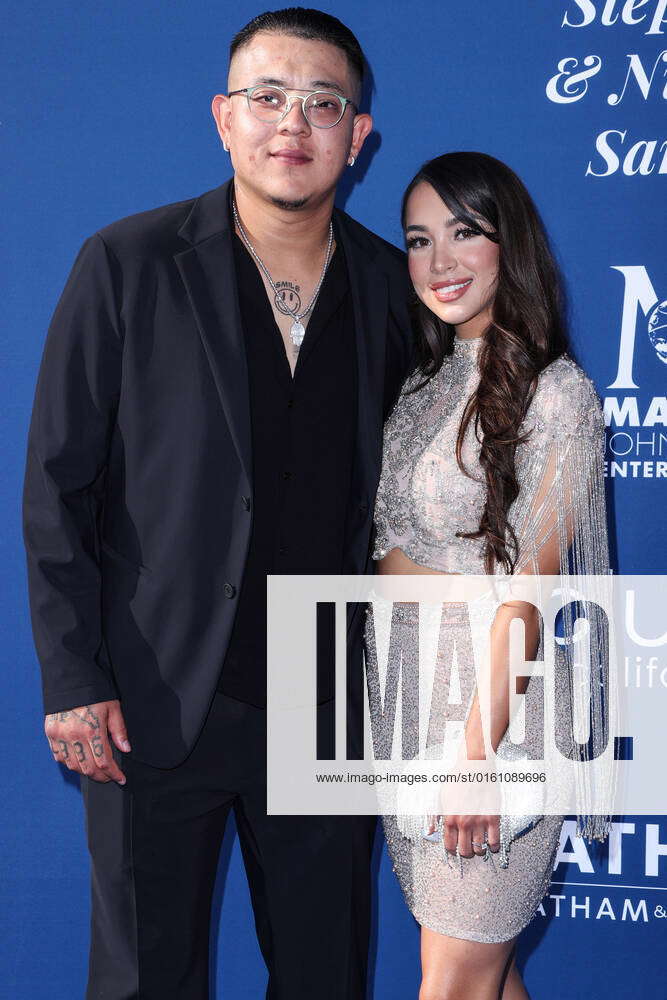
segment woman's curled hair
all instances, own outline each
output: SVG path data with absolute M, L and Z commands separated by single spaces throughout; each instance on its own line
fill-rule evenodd
M 478 531 L 462 536 L 485 539 L 484 564 L 489 574 L 497 564 L 512 574 L 518 553 L 516 537 L 507 515 L 519 491 L 515 465 L 516 447 L 523 439 L 520 430 L 542 371 L 567 349 L 561 279 L 539 214 L 524 184 L 510 168 L 490 155 L 474 152 L 458 152 L 442 155 L 425 164 L 409 184 L 402 201 L 402 222 L 405 230 L 407 200 L 417 185 L 426 182 L 433 188 L 459 222 L 499 244 L 499 269 L 491 323 L 485 332 L 478 359 L 480 380 L 464 411 L 457 438 L 456 453 L 460 467 L 466 472 L 461 458 L 464 435 L 471 421 L 480 442 L 480 462 L 485 478 L 487 496 Z M 413 374 L 424 376 L 414 387 L 419 388 L 439 370 L 445 357 L 453 352 L 455 329 L 442 321 L 415 296 L 410 309 L 416 340 Z

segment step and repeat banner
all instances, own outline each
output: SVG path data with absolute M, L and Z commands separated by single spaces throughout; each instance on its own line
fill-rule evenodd
M 367 95 L 376 130 L 341 186 L 339 204 L 368 227 L 401 246 L 399 207 L 402 191 L 423 161 L 448 150 L 480 150 L 504 160 L 522 177 L 538 204 L 566 278 L 573 353 L 599 389 L 608 429 L 606 470 L 614 567 L 619 574 L 666 573 L 667 377 L 667 0 L 476 0 L 468 3 L 341 0 L 321 6 L 350 25 L 367 54 L 371 70 Z M 17 999 L 71 1000 L 84 994 L 89 917 L 86 852 L 79 785 L 53 763 L 44 740 L 38 670 L 30 632 L 20 521 L 20 498 L 29 414 L 47 324 L 79 246 L 88 235 L 120 216 L 191 197 L 224 181 L 231 171 L 208 111 L 212 94 L 225 90 L 228 39 L 264 7 L 246 2 L 123 0 L 107 5 L 36 1 L 8 8 L 2 32 L 3 266 L 6 279 L 2 348 L 4 443 L 2 601 L 5 696 L 2 701 L 5 792 L 1 858 L 4 931 L 0 943 L 2 993 Z M 667 819 L 663 816 L 617 816 L 609 843 L 601 848 L 574 837 L 574 820 L 566 821 L 549 892 L 520 941 L 519 959 L 530 994 L 537 999 L 667 997 L 663 956 L 667 917 Z M 255 940 L 249 899 L 234 830 L 228 830 L 215 900 L 215 996 L 237 999 L 262 997 L 267 979 Z M 419 936 L 378 838 L 374 867 L 377 889 L 372 946 L 372 997 L 397 1000 L 417 995 Z M 632 684 L 666 687 L 664 649 L 647 647 L 628 668 Z

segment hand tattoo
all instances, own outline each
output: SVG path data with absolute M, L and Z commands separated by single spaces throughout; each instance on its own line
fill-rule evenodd
M 89 740 L 94 756 L 99 759 L 104 757 L 104 746 L 102 740 L 102 731 L 99 716 L 89 704 L 78 709 L 61 711 L 47 715 L 46 720 L 47 727 L 64 723 L 72 723 L 76 721 L 84 726 L 86 731 L 84 739 L 69 742 L 64 739 L 60 739 L 50 744 L 55 755 L 59 753 L 61 761 L 68 761 L 70 756 L 69 748 L 70 744 L 78 761 L 82 764 L 88 760 L 85 744 Z M 74 729 L 81 729 L 81 726 L 75 726 Z
M 90 706 L 85 706 L 82 712 L 74 711 L 71 714 L 87 725 L 91 729 L 95 731 L 100 731 L 100 725 L 99 718 L 96 713 L 92 710 Z

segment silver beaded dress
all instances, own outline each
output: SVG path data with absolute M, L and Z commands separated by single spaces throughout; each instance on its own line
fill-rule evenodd
M 409 394 L 415 375 L 409 379 L 385 427 L 382 471 L 376 502 L 374 559 L 379 560 L 397 546 L 417 564 L 446 573 L 485 574 L 482 542 L 459 537 L 455 533 L 477 531 L 485 501 L 485 485 L 479 462 L 480 446 L 471 420 L 461 453 L 467 476 L 457 464 L 455 446 L 464 406 L 479 382 L 478 357 L 482 339 L 455 339 L 452 353 L 425 386 Z M 604 422 L 593 384 L 570 358 L 562 355 L 542 372 L 521 431 L 531 431 L 527 441 L 517 446 L 516 467 L 520 491 L 508 514 L 519 544 L 515 572 L 540 573 L 543 556 L 558 557 L 562 573 L 608 573 L 608 562 L 603 473 Z M 410 831 L 400 816 L 385 815 L 383 819 L 390 856 L 409 908 L 421 925 L 446 935 L 480 942 L 501 942 L 516 936 L 532 918 L 548 887 L 556 855 L 563 816 L 543 815 L 501 821 L 501 854 L 447 861 L 442 843 L 424 839 L 422 820 Z M 371 713 L 381 704 L 375 622 L 382 610 L 369 605 L 366 622 L 366 660 Z M 392 642 L 389 655 L 401 656 L 404 667 L 413 653 L 414 627 L 408 606 L 391 620 Z M 581 819 L 581 832 L 597 838 L 607 832 L 598 816 Z M 474 686 L 474 667 L 458 660 L 461 686 Z M 572 708 L 566 695 L 560 699 L 556 725 L 566 725 Z M 441 626 L 453 635 L 459 626 L 455 616 Z M 567 688 L 568 676 L 564 670 L 559 681 Z M 593 741 L 601 739 L 593 721 Z M 531 698 L 532 677 L 525 696 Z

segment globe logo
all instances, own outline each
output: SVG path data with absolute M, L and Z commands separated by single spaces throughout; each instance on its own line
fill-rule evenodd
M 657 357 L 665 364 L 667 364 L 667 299 L 657 305 L 652 312 L 648 321 L 648 332 L 649 338 L 656 352 Z

